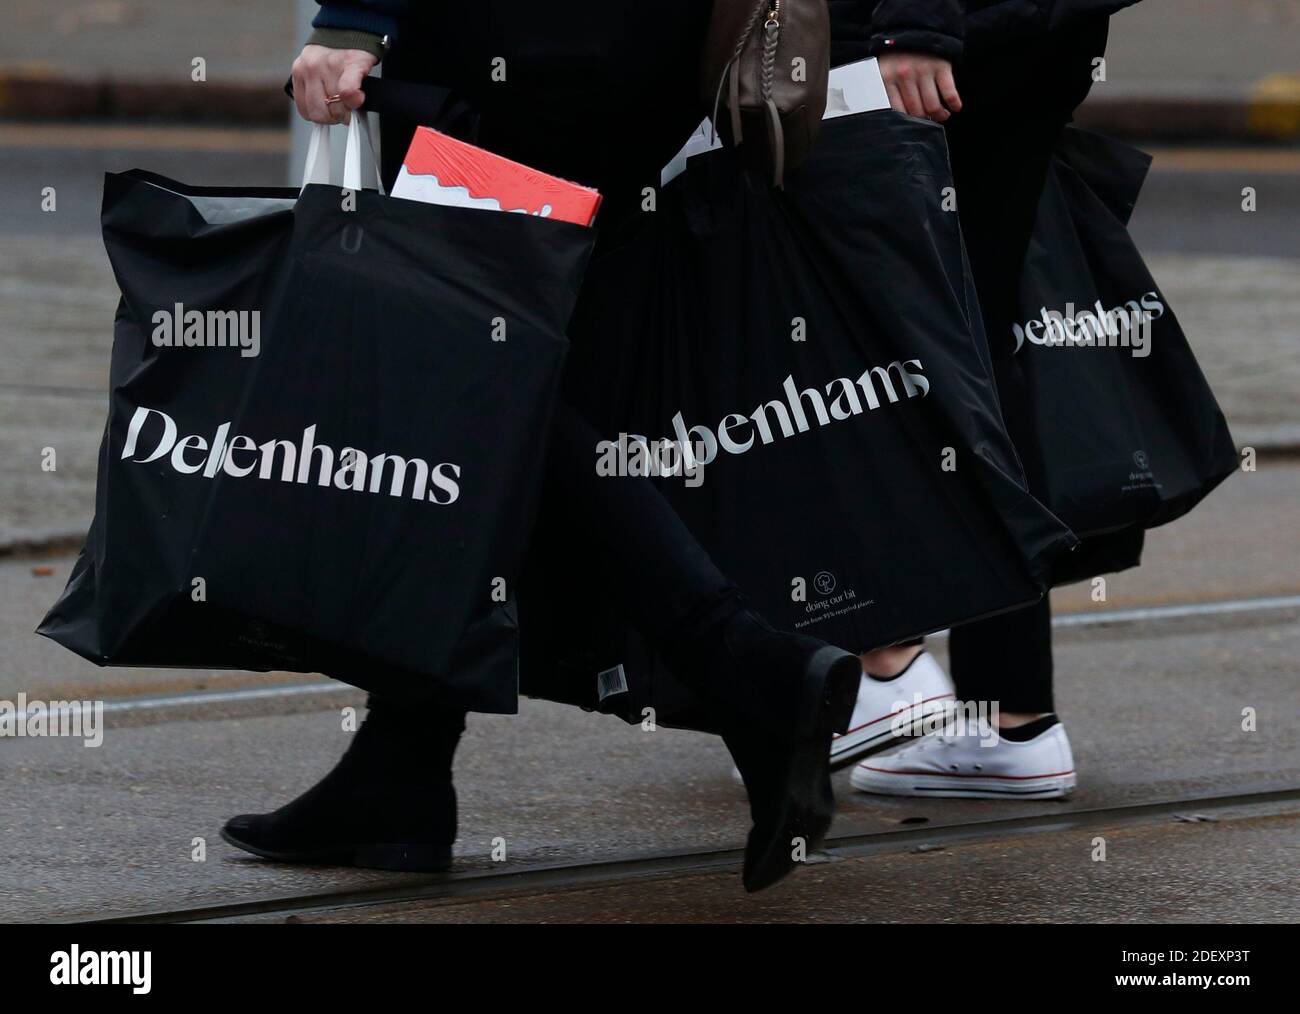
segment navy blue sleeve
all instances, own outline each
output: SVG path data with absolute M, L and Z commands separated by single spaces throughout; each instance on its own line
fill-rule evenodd
M 371 33 L 380 36 L 387 35 L 391 41 L 396 40 L 401 22 L 409 12 L 410 0 L 318 0 L 321 9 L 311 24 L 315 28 L 338 29 Z

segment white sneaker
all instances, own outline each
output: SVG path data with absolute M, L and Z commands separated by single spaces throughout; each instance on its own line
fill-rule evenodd
M 943 733 L 929 734 L 889 754 L 860 763 L 851 774 L 851 785 L 860 791 L 890 795 L 976 798 L 1003 797 L 1042 799 L 1068 796 L 1077 784 L 1071 748 L 1063 726 L 1059 722 L 1025 743 L 1005 740 L 986 724 L 983 730 L 950 724 Z
M 906 738 L 920 734 L 922 721 L 927 717 L 945 711 L 955 701 L 952 681 L 930 654 L 923 649 L 902 672 L 886 682 L 863 674 L 848 731 L 843 735 L 835 734 L 831 746 L 831 769 L 842 767 L 861 757 L 887 748 Z M 739 771 L 733 767 L 732 778 L 743 784 Z
M 952 682 L 930 653 L 922 650 L 900 674 L 887 681 L 875 679 L 864 673 L 860 683 L 857 700 L 848 731 L 833 738 L 831 748 L 831 768 L 841 767 L 863 756 L 886 749 L 899 741 L 919 733 L 922 720 L 927 716 L 942 712 L 949 707 L 955 696 Z

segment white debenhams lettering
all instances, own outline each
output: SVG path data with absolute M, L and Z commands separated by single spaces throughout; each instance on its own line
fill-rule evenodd
M 151 989 L 151 951 L 82 951 L 75 943 L 68 951 L 56 951 L 51 956 L 50 982 L 56 985 L 130 985 L 134 994 L 148 994 Z
M 256 357 L 260 350 L 260 310 L 186 310 L 183 304 L 178 302 L 171 310 L 160 309 L 154 312 L 151 319 L 154 329 L 151 336 L 152 345 L 161 348 L 187 348 L 240 347 L 240 357 Z
M 130 420 L 120 459 L 146 464 L 165 458 L 176 472 L 212 478 L 220 471 L 233 478 L 248 477 L 307 485 L 312 482 L 314 464 L 316 485 L 377 495 L 386 485 L 389 496 L 405 496 L 445 506 L 456 502 L 460 495 L 461 465 L 445 461 L 432 467 L 424 459 L 385 453 L 372 454 L 347 446 L 336 454 L 330 445 L 316 442 L 317 425 L 306 426 L 298 443 L 285 439 L 273 439 L 259 444 L 245 434 L 230 435 L 231 422 L 220 423 L 209 442 L 197 433 L 179 439 L 176 421 L 162 410 L 139 406 Z M 147 453 L 141 445 L 156 432 L 157 441 Z M 276 474 L 277 455 L 281 462 Z
M 1043 346 L 1090 347 L 1131 347 L 1133 357 L 1143 358 L 1150 354 L 1150 323 L 1164 315 L 1165 305 L 1155 290 L 1107 310 L 1098 298 L 1091 309 L 1076 310 L 1074 303 L 1066 303 L 1064 312 L 1041 306 L 1039 313 L 1041 319 L 1033 318 L 1023 323 L 1012 323 L 1015 351 L 1019 352 L 1027 339 L 1031 344 Z
M 683 449 L 682 467 L 687 473 L 698 465 L 709 465 L 721 450 L 733 455 L 748 453 L 758 442 L 765 445 L 809 431 L 814 421 L 820 427 L 880 408 L 883 401 L 897 404 L 903 398 L 926 397 L 931 385 L 918 358 L 867 368 L 858 378 L 836 378 L 824 386 L 825 396 L 816 386 L 801 390 L 791 374 L 782 381 L 783 397 L 761 404 L 749 414 L 729 413 L 720 420 L 716 432 L 708 426 L 699 424 L 688 427 L 682 413 L 678 411 L 671 420 L 677 446 Z

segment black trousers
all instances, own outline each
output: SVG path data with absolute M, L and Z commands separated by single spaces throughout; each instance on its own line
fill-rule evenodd
M 564 401 L 557 409 L 552 427 L 536 539 L 559 541 L 563 556 L 580 557 L 584 571 L 599 574 L 599 593 L 613 602 L 619 613 L 665 656 L 670 659 L 701 644 L 741 605 L 737 587 L 719 569 L 650 480 L 642 477 L 597 475 L 597 444 L 603 438 L 576 408 Z M 556 545 L 540 547 L 550 565 L 556 565 Z
M 1078 21 L 1068 29 L 1029 48 L 969 50 L 956 78 L 964 109 L 946 125 L 959 213 L 991 353 L 999 368 L 999 395 L 1007 428 L 1021 457 L 1031 489 L 1041 489 L 1042 452 L 1029 419 L 1028 400 L 1010 367 L 1011 325 L 1016 319 L 1020 276 L 1049 162 L 1059 134 L 1089 91 L 1093 59 L 1104 54 L 1108 19 L 1095 17 Z M 1038 604 L 952 629 L 950 643 L 950 664 L 959 699 L 998 701 L 1001 710 L 1019 712 L 1054 711 L 1050 605 L 1046 597 Z

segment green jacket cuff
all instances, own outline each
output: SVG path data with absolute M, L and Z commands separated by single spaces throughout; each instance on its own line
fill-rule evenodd
M 367 32 L 342 29 L 318 28 L 313 30 L 306 43 L 330 48 L 343 49 L 354 49 L 364 51 L 381 60 L 386 52 L 383 37 Z

